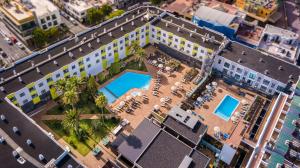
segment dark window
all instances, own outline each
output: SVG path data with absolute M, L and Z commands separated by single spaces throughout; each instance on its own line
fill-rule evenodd
M 35 89 L 34 85 L 33 87 L 29 88 L 29 92 L 31 92 L 35 90 Z
M 20 97 L 26 96 L 25 95 L 25 93 L 23 91 L 20 95 Z
M 47 20 L 50 20 L 50 16 L 47 16 Z
M 56 78 L 59 78 L 60 76 L 60 74 L 56 74 Z
M 70 70 L 66 69 L 62 71 L 65 73 L 65 74 L 69 72 L 69 71 Z
M 50 77 L 51 78 L 47 78 L 47 82 L 50 82 L 54 80 Z
M 57 18 L 55 14 L 53 14 L 52 17 L 53 20 Z
M 97 53 L 96 52 L 95 57 L 98 57 L 99 55 L 99 53 Z
M 86 57 L 86 62 L 89 62 L 90 60 L 89 56 L 87 59 Z
M 42 83 L 39 83 L 38 86 L 41 87 L 45 84 Z
M 73 64 L 71 68 L 74 69 L 77 67 L 74 65 Z

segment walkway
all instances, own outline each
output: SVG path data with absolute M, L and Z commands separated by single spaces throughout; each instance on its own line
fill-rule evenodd
M 81 114 L 79 118 L 82 119 L 89 119 L 93 120 L 100 119 L 103 117 L 107 119 L 109 119 L 113 117 L 115 117 L 115 115 L 113 114 Z M 66 115 L 42 115 L 40 118 L 40 120 L 63 120 L 65 116 Z

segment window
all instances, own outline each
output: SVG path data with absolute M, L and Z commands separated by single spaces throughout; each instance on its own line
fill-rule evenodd
M 230 66 L 230 64 L 226 62 L 224 63 L 224 67 L 229 68 Z
M 261 91 L 265 92 L 267 89 L 268 88 L 262 85 L 260 88 Z
M 47 29 L 47 25 L 43 25 L 42 27 L 43 29 Z
M 28 102 L 28 100 L 26 98 L 24 101 L 23 99 L 23 104 L 29 103 Z
M 114 42 L 113 47 L 117 47 L 117 43 L 115 43 Z
M 92 67 L 91 66 L 91 64 L 88 64 L 88 68 Z
M 263 84 L 265 85 L 269 85 L 270 81 L 266 80 L 263 80 Z
M 281 91 L 283 90 L 283 87 L 279 86 L 278 85 L 276 90 Z
M 105 50 L 101 50 L 101 54 L 105 52 Z
M 46 90 L 44 88 L 41 92 L 41 94 L 45 94 L 46 92 Z
M 33 87 L 29 88 L 29 92 L 31 92 L 35 90 L 35 89 L 34 85 Z
M 178 39 L 175 38 L 175 42 L 178 42 Z
M 70 70 L 67 69 L 63 70 L 64 74 L 68 73 L 69 71 Z
M 81 69 L 80 67 L 80 72 L 84 71 L 84 70 L 83 66 Z
M 51 78 L 47 78 L 47 83 L 51 82 L 52 81 L 54 80 L 50 77 Z
M 141 29 L 141 32 L 144 32 L 144 29 Z
M 108 50 L 111 50 L 111 46 L 110 47 L 109 45 Z
M 123 47 L 120 47 L 120 50 L 123 50 Z
M 110 52 L 108 55 L 109 57 L 113 55 L 111 54 Z
M 257 81 L 260 82 L 261 81 L 261 77 L 258 77 Z
M 56 74 L 56 78 L 59 78 L 60 76 L 60 74 Z
M 50 23 L 49 21 L 48 26 L 51 27 L 52 25 L 51 21 Z
M 89 62 L 90 60 L 89 56 L 87 59 L 86 57 L 86 62 Z
M 141 35 L 141 38 L 144 38 L 144 35 Z
M 83 61 L 79 61 L 78 65 L 79 63 L 79 65 L 83 65 Z
M 235 68 L 235 66 L 233 64 L 231 67 L 231 70 L 234 70 Z
M 54 20 L 57 18 L 55 14 L 53 14 L 52 17 L 53 21 Z
M 59 24 L 58 23 L 55 19 L 53 22 L 53 23 L 55 26 Z
M 271 83 L 271 88 L 274 88 L 276 84 L 275 83 Z
M 153 36 L 152 34 L 152 38 L 155 38 L 154 34 Z
M 43 19 L 41 19 L 41 23 L 44 24 L 45 22 L 45 20 Z
M 177 48 L 179 46 L 175 45 L 174 44 L 174 48 Z
M 163 37 L 166 37 L 166 35 L 167 34 L 163 33 Z
M 96 63 L 99 63 L 101 61 L 98 59 L 97 58 Z
M 47 16 L 47 20 L 50 20 L 50 16 Z
M 198 46 L 197 48 L 195 45 L 194 50 L 198 50 Z
M 19 97 L 20 96 L 21 97 L 25 96 L 25 93 L 24 92 L 20 93 Z
M 77 72 L 75 72 L 74 71 L 73 76 L 77 76 Z
M 77 67 L 74 65 L 73 64 L 71 68 L 74 69 Z
M 37 85 L 40 87 L 42 87 L 44 84 L 42 82 Z
M 242 69 L 241 68 L 237 68 L 237 73 L 242 73 Z
M 240 75 L 236 74 L 235 74 L 234 78 L 237 80 L 241 79 L 240 78 Z
M 99 55 L 99 53 L 95 53 L 95 57 L 98 57 Z
M 192 46 L 189 44 L 187 44 L 187 47 L 190 48 Z
M 32 97 L 33 98 L 37 97 L 38 95 L 37 94 L 33 94 Z
M 221 64 L 221 59 L 219 59 L 218 62 L 218 64 Z
M 121 41 L 118 43 L 122 44 L 123 42 L 123 40 L 119 40 Z
M 167 40 L 163 39 L 163 43 L 166 43 L 166 41 Z
M 131 38 L 135 37 L 134 36 L 134 34 L 131 34 Z
M 249 73 L 249 78 L 254 80 L 256 77 L 256 75 L 252 73 Z

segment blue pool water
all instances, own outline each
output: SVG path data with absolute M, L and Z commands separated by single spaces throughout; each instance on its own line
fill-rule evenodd
M 103 92 L 107 99 L 108 99 L 108 103 L 110 104 L 112 103 L 121 96 L 130 90 L 134 88 L 143 89 L 148 89 L 150 84 L 151 78 L 151 76 L 149 75 L 132 72 L 126 72 L 119 77 L 114 80 L 105 86 L 100 89 L 99 88 L 99 92 Z
M 218 106 L 215 111 L 214 114 L 218 115 L 218 116 L 227 121 L 229 120 L 232 114 L 235 110 L 237 107 L 239 103 L 240 102 L 236 99 L 228 95 L 226 95 L 222 101 Z

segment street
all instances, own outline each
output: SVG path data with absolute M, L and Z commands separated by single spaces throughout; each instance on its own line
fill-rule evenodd
M 76 20 L 77 24 L 78 25 L 74 25 L 74 24 L 69 21 L 71 20 L 69 20 L 62 15 L 61 16 L 62 23 L 63 23 L 68 27 L 70 32 L 74 34 L 76 34 L 83 31 L 87 29 L 86 27 L 77 21 Z

